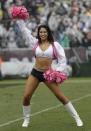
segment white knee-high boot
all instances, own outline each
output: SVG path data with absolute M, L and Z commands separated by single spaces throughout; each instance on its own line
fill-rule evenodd
M 65 106 L 65 107 L 67 110 L 75 120 L 77 124 L 77 126 L 83 126 L 83 123 L 79 116 L 77 112 L 73 106 L 71 102 L 68 102 Z
M 23 111 L 24 121 L 22 125 L 22 127 L 28 127 L 30 119 L 30 105 L 28 106 L 23 106 Z

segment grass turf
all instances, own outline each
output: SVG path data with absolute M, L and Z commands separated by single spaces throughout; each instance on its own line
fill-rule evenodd
M 51 131 L 68 131 L 66 130 L 73 131 L 91 131 L 91 127 L 90 122 L 91 124 L 91 78 L 72 78 L 64 82 L 60 87 L 62 91 L 63 91 L 65 95 L 67 95 L 72 102 L 79 113 L 84 123 L 84 126 L 82 127 L 77 127 L 72 117 L 71 118 L 68 112 L 66 112 L 66 111 L 62 105 L 50 91 L 42 82 L 39 87 L 36 91 L 32 98 L 32 113 L 30 126 L 27 128 L 22 128 L 21 125 L 23 120 L 22 117 L 22 103 L 23 93 L 25 82 L 25 80 L 4 80 L 0 81 L 0 131 L 21 131 L 19 130 L 26 131 Z

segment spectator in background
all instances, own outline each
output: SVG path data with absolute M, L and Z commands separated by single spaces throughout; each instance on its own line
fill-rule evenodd
M 18 47 L 16 43 L 16 42 L 13 37 L 10 37 L 8 41 L 7 47 L 9 50 L 13 50 L 18 48 Z
M 7 35 L 5 26 L 3 26 L 5 25 L 1 23 L 0 26 L 0 48 L 5 48 L 7 46 L 6 35 Z
M 1 4 L 0 6 L 0 22 L 3 18 L 3 10 L 1 8 Z
M 71 14 L 73 18 L 74 15 L 78 15 L 80 10 L 78 2 L 75 0 L 73 0 L 71 3 Z
M 84 1 L 80 1 L 72 0 L 69 5 L 67 2 L 61 2 L 52 0 L 50 1 L 34 0 L 36 1 L 28 0 L 2 0 L 0 1 L 1 5 L 1 19 L 4 20 L 4 28 L 6 28 L 6 25 L 9 25 L 9 29 L 12 25 L 13 24 L 9 24 L 8 19 L 8 17 L 10 21 L 10 17 L 9 10 L 10 6 L 15 4 L 18 5 L 26 5 L 27 8 L 30 14 L 31 20 L 32 21 L 28 21 L 27 24 L 30 29 L 32 34 L 35 36 L 36 36 L 36 24 L 41 24 L 45 23 L 48 24 L 52 32 L 53 32 L 54 38 L 60 41 L 60 45 L 61 43 L 61 39 L 63 35 L 64 37 L 65 32 L 67 32 L 66 36 L 68 37 L 71 42 L 71 40 L 72 37 L 69 37 L 71 33 L 75 41 L 76 40 L 77 40 L 76 44 L 73 40 L 71 45 L 83 46 L 82 45 L 84 44 L 82 43 L 83 35 L 85 39 L 85 37 L 87 33 L 86 32 L 84 36 L 83 28 L 85 27 L 82 27 L 87 25 L 87 21 L 88 19 L 88 22 L 91 17 L 90 5 L 91 2 Z M 17 47 L 26 47 L 25 45 L 23 46 L 22 46 L 21 42 L 22 44 L 20 33 L 16 33 L 19 30 L 16 26 L 17 30 L 16 32 L 15 26 L 13 23 L 14 28 L 13 28 L 15 32 L 16 36 L 17 39 L 16 40 L 17 45 L 20 45 Z M 3 39 L 4 41 L 5 36 L 2 36 L 0 39 Z M 78 24 L 80 25 L 78 29 Z M 25 42 L 24 40 L 23 43 Z M 70 30 L 71 28 L 71 32 Z M 80 44 L 77 44 L 78 43 Z

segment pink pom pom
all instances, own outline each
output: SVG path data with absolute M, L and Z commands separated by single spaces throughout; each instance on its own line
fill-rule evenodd
M 64 82 L 67 78 L 67 75 L 65 73 L 53 70 L 54 69 L 48 69 L 48 70 L 43 73 L 45 74 L 43 74 L 45 79 L 50 83 L 53 82 L 60 83 Z
M 11 14 L 13 18 L 26 19 L 30 18 L 29 17 L 29 13 L 28 13 L 26 8 L 23 6 L 13 6 L 11 9 Z

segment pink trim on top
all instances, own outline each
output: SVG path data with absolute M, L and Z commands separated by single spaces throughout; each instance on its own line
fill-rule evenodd
M 38 45 L 38 41 L 33 48 L 32 50 L 35 51 L 39 44 Z

